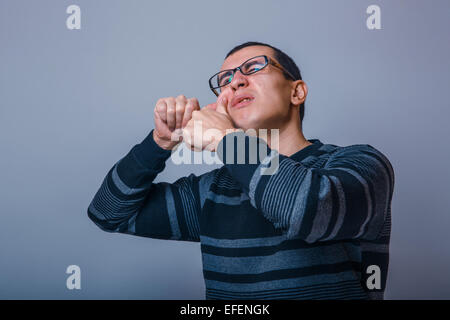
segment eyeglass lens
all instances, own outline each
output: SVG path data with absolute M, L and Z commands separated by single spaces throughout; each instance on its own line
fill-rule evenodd
M 245 75 L 251 74 L 256 72 L 260 70 L 266 66 L 266 59 L 263 57 L 256 57 L 249 60 L 244 63 L 241 67 L 241 72 Z M 212 86 L 218 89 L 220 93 L 220 87 L 228 85 L 232 81 L 234 74 L 232 70 L 224 70 L 216 75 L 212 80 Z

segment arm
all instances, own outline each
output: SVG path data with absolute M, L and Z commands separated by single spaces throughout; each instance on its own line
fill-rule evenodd
M 172 152 L 159 147 L 155 142 L 152 131 L 143 142 L 133 147 L 129 153 L 111 168 L 91 203 L 88 209 L 88 215 L 91 220 L 104 231 L 123 233 L 154 238 L 193 241 L 199 241 L 199 222 L 198 217 L 202 203 L 199 195 L 208 177 L 208 173 L 198 177 L 192 174 L 187 177 L 180 178 L 174 184 L 164 183 L 153 183 L 154 178 L 165 168 L 165 162 Z
M 267 154 L 271 152 L 279 156 L 279 166 L 276 174 L 263 176 L 259 173 L 264 166 L 260 160 L 255 164 L 225 164 L 229 172 L 241 185 L 248 194 L 253 206 L 261 210 L 266 218 L 272 222 L 274 226 L 283 230 L 289 238 L 300 238 L 309 243 L 331 240 L 356 239 L 372 240 L 378 237 L 390 207 L 394 183 L 393 169 L 385 156 L 369 145 L 355 145 L 338 149 L 332 154 L 323 168 L 310 168 L 269 148 Z M 236 135 L 244 135 L 240 132 L 226 135 L 217 148 L 222 151 L 221 159 L 226 159 L 227 147 L 226 141 Z M 246 135 L 245 154 L 248 160 L 250 139 L 257 139 L 259 146 L 266 143 L 261 139 Z M 271 166 L 270 162 L 265 166 Z

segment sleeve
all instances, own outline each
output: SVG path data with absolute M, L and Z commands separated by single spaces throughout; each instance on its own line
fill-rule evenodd
M 172 183 L 152 183 L 155 178 L 165 167 L 165 161 L 170 157 L 171 151 L 160 148 L 153 140 L 153 131 L 139 144 L 133 147 L 129 153 L 111 168 L 89 206 L 87 212 L 90 219 L 100 228 L 105 231 L 122 233 L 152 238 L 191 241 L 199 241 L 199 216 L 202 204 L 200 193 L 204 189 L 208 189 L 207 185 L 209 174 L 198 176 L 192 174 L 187 177 L 183 177 Z
M 310 243 L 325 241 L 350 239 L 371 240 L 378 238 L 390 210 L 394 184 L 394 173 L 391 164 L 383 154 L 369 145 L 356 145 L 337 148 L 322 168 L 312 168 L 268 148 L 263 140 L 253 136 L 246 135 L 242 132 L 227 134 L 218 145 L 219 156 L 229 172 L 241 185 L 248 195 L 253 206 L 261 211 L 268 220 L 287 234 L 287 238 L 300 238 Z M 231 161 L 234 157 L 229 155 L 231 149 L 233 153 L 244 152 L 245 162 Z M 260 156 L 252 165 L 248 152 L 257 149 Z M 228 141 L 234 138 L 245 140 L 245 144 L 233 147 Z M 273 167 L 275 163 L 277 169 L 270 174 L 262 174 L 263 171 Z M 256 144 L 258 148 L 252 149 L 251 146 Z

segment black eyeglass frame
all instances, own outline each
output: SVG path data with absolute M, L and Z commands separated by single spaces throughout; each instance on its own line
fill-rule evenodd
M 280 64 L 274 59 L 266 56 L 267 55 L 259 55 L 261 56 L 256 56 L 249 59 L 244 62 L 239 66 L 233 69 L 228 69 L 220 71 L 213 75 L 209 80 L 209 84 L 210 88 L 216 96 L 220 96 L 216 89 L 226 86 L 228 83 L 224 85 L 214 87 L 212 84 L 212 80 L 220 74 L 220 73 L 232 71 L 231 79 L 233 79 L 235 74 L 238 70 L 244 75 L 249 75 L 253 74 L 262 70 L 269 64 L 270 64 L 279 69 L 285 73 L 294 81 L 295 81 L 295 77 L 289 72 Z M 265 64 L 262 68 L 252 72 L 245 73 L 242 71 L 242 67 L 251 60 L 252 60 L 260 57 L 264 57 L 265 59 Z

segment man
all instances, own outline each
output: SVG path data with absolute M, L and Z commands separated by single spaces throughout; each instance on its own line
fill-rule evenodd
M 307 88 L 295 63 L 283 52 L 267 44 L 249 42 L 234 48 L 227 56 L 219 72 L 210 78 L 210 87 L 218 97 L 217 102 L 200 109 L 198 100 L 182 97 L 160 99 L 154 108 L 155 129 L 110 170 L 88 209 L 88 216 L 103 230 L 161 239 L 200 241 L 207 299 L 383 299 L 388 267 L 390 231 L 390 211 L 394 182 L 394 174 L 390 163 L 384 155 L 369 145 L 355 145 L 344 147 L 323 143 L 316 139 L 306 140 L 301 125 Z M 152 183 L 157 174 L 163 170 L 171 152 L 181 140 L 191 149 L 216 151 L 225 166 L 199 176 L 191 174 L 172 183 Z M 278 140 L 273 146 L 269 130 L 266 138 L 260 133 L 260 129 L 278 129 Z M 228 159 L 227 154 L 244 153 L 244 163 Z M 262 174 L 276 160 L 278 164 L 275 173 Z M 250 148 L 256 142 L 259 157 L 253 163 L 250 158 L 256 149 Z M 195 123 L 201 123 L 202 135 L 194 134 Z M 236 148 L 235 139 L 245 142 Z M 249 134 L 250 129 L 255 129 L 256 134 Z

